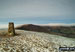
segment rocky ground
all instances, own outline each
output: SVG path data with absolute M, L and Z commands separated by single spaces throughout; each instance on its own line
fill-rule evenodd
M 65 46 L 70 47 L 74 47 L 75 45 L 75 39 L 73 38 L 68 38 L 56 35 L 49 34 L 40 32 L 27 31 L 21 30 L 16 30 L 16 33 L 20 34 L 12 37 L 0 37 L 0 52 L 59 52 L 59 48 L 60 46 L 64 46 L 65 48 Z M 8 31 L 3 31 L 5 30 L 1 31 L 0 32 L 0 33 L 4 33 Z M 74 50 L 74 52 L 75 52 L 75 51 Z

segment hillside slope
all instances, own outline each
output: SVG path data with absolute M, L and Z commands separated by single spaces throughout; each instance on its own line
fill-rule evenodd
M 23 25 L 17 26 L 16 29 L 25 30 L 31 31 L 42 32 L 50 33 L 50 32 L 47 28 L 37 25 L 29 24 L 25 24 Z
M 31 24 L 23 24 L 25 25 L 21 25 L 17 27 L 16 28 L 16 29 L 23 30 L 34 31 L 38 32 L 42 32 L 52 34 L 54 34 L 66 37 L 75 38 L 75 27 L 73 26 L 43 26 Z
M 67 47 L 72 46 L 70 47 L 74 46 L 75 46 L 75 39 L 63 37 L 61 36 L 55 35 L 44 33 L 30 31 L 20 30 L 16 30 L 16 33 L 21 34 L 13 37 L 5 38 L 1 38 L 0 36 L 0 52 L 59 52 L 59 47 L 62 46 L 69 46 Z M 63 43 L 62 44 L 62 42 L 63 42 Z

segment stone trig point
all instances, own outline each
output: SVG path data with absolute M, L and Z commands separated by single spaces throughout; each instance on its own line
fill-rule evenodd
M 8 29 L 8 35 L 10 36 L 14 36 L 15 34 L 14 23 L 13 22 L 9 22 Z

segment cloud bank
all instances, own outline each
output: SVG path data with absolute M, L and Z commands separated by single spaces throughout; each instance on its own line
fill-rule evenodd
M 0 24 L 0 29 L 8 28 L 8 24 Z M 16 27 L 22 24 L 15 24 L 14 26 Z
M 47 24 L 41 24 L 39 25 L 50 26 L 75 26 L 75 23 L 70 24 L 60 23 L 51 23 Z
M 47 24 L 33 24 L 35 25 L 46 26 L 75 26 L 75 23 L 71 24 L 59 23 L 51 23 Z M 8 24 L 0 24 L 0 29 L 7 28 L 8 28 Z M 15 28 L 16 27 L 24 24 L 15 24 Z

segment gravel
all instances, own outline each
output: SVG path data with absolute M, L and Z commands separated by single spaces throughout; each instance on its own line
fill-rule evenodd
M 50 34 L 39 32 L 28 31 L 22 30 L 16 30 L 16 33 L 20 34 L 19 35 L 11 37 L 5 38 L 0 38 L 0 52 L 59 52 L 59 47 L 61 46 L 63 46 L 66 47 L 64 46 L 69 47 L 75 47 L 75 39 L 73 38 L 69 38 L 56 35 Z M 75 52 L 75 51 L 74 50 L 74 52 Z

